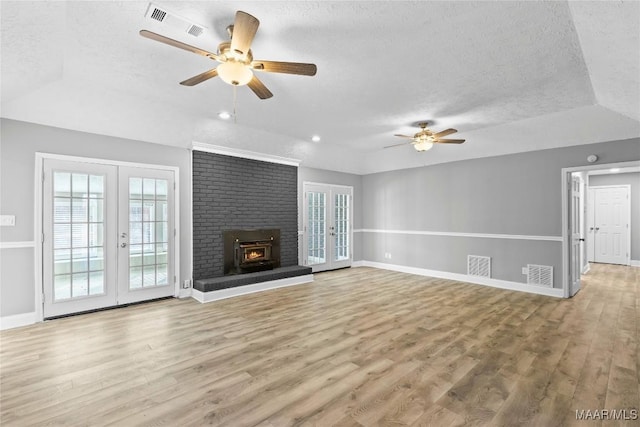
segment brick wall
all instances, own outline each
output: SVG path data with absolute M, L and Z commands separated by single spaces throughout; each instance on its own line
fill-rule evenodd
M 297 167 L 197 151 L 193 150 L 193 275 L 195 280 L 223 276 L 223 230 L 236 229 L 279 228 L 281 232 L 281 267 L 298 265 L 297 202 Z

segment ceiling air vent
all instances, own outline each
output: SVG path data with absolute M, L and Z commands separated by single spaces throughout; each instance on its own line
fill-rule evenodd
M 552 288 L 553 286 L 553 266 L 548 266 L 528 264 L 527 269 L 528 272 L 527 277 L 527 284 L 547 287 Z
M 490 278 L 491 276 L 491 258 L 486 256 L 468 255 L 467 266 L 467 275 L 474 276 Z
M 204 29 L 204 28 L 194 24 L 190 26 L 190 27 L 187 31 L 187 33 L 193 36 L 197 37 L 201 35 L 203 33 Z
M 158 21 L 161 22 L 163 21 L 167 14 L 166 12 L 156 7 L 153 7 L 153 10 L 150 16 L 150 18 Z
M 145 17 L 149 19 L 160 23 L 167 28 L 180 32 L 185 32 L 195 37 L 201 36 L 206 28 L 174 13 L 164 8 L 161 8 L 150 2 Z

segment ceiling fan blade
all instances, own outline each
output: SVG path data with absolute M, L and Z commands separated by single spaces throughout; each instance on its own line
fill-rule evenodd
M 411 136 L 399 134 L 394 134 L 394 136 L 398 137 L 407 138 L 414 139 L 414 136 Z
M 384 149 L 407 145 L 407 144 L 411 144 L 411 142 L 404 142 L 402 143 L 396 144 L 388 146 L 383 147 Z
M 217 69 L 212 69 L 193 77 L 183 81 L 179 84 L 186 86 L 193 86 L 197 84 L 201 83 L 218 75 Z
M 317 73 L 317 68 L 315 64 L 305 63 L 283 62 L 258 60 L 251 63 L 253 69 L 268 72 L 291 74 L 309 76 L 313 76 Z
M 437 133 L 436 132 L 433 136 L 436 138 L 438 138 L 457 132 L 457 130 L 455 129 L 450 128 Z
M 141 30 L 140 35 L 147 38 L 176 47 L 195 53 L 200 55 L 209 57 L 213 59 L 218 59 L 217 55 L 190 45 L 181 42 L 161 35 L 147 30 Z
M 460 144 L 465 142 L 465 140 L 463 139 L 438 139 L 432 142 L 439 143 L 447 143 Z
M 249 83 L 247 84 L 254 93 L 261 99 L 267 99 L 273 96 L 273 95 L 265 85 L 254 75 Z
M 234 22 L 230 48 L 233 51 L 244 57 L 249 51 L 250 47 L 259 25 L 259 20 L 246 12 L 241 11 L 237 11 L 235 17 L 235 22 Z

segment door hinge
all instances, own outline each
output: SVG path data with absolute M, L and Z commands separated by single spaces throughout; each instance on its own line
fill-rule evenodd
M 173 276 L 174 280 L 173 282 L 175 285 L 176 281 L 176 277 L 174 274 L 174 278 Z
M 42 181 L 44 184 L 45 180 L 45 173 L 43 170 L 42 175 Z
M 174 238 L 177 234 L 177 231 L 174 227 Z
M 42 303 L 46 302 L 45 301 L 45 294 L 43 291 L 42 296 Z
M 176 184 L 174 181 L 173 185 L 173 189 L 176 190 Z
M 41 243 L 44 243 L 45 239 L 45 235 L 46 234 L 42 233 L 41 238 Z

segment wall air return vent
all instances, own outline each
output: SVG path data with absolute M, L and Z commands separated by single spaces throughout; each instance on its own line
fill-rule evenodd
M 546 287 L 551 288 L 553 287 L 553 266 L 548 266 L 528 264 L 527 268 L 528 272 L 527 277 L 527 284 Z
M 467 264 L 467 275 L 473 276 L 491 278 L 491 258 L 486 256 L 468 255 Z
M 145 17 L 158 23 L 161 23 L 163 27 L 180 32 L 185 32 L 195 37 L 198 37 L 202 35 L 205 29 L 204 27 L 174 13 L 164 8 L 162 8 L 150 3 L 147 10 Z

